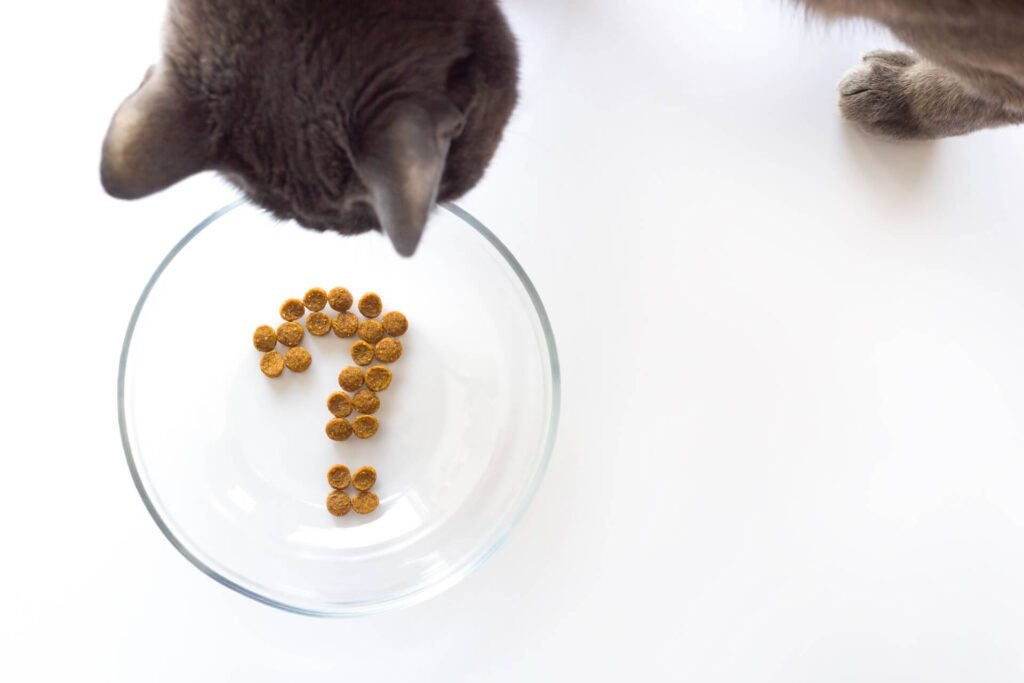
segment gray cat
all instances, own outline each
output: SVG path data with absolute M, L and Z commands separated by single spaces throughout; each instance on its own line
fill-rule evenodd
M 304 227 L 350 234 L 381 229 L 404 256 L 414 253 L 433 203 L 458 197 L 475 185 L 491 160 L 517 99 L 518 55 L 511 31 L 493 0 L 170 0 L 162 60 L 148 71 L 142 84 L 116 111 L 102 148 L 101 177 L 106 192 L 119 198 L 138 198 L 157 192 L 197 172 L 214 169 L 240 188 L 250 200 L 282 219 L 294 219 Z
M 414 253 L 433 202 L 459 197 L 481 179 L 517 100 L 517 52 L 509 27 L 494 0 L 170 0 L 163 59 L 148 72 L 142 85 L 117 110 L 104 143 L 101 174 L 105 190 L 119 198 L 145 197 L 201 170 L 216 170 L 244 191 L 256 205 L 310 228 L 349 234 L 382 229 L 402 255 Z M 898 138 L 935 138 L 1024 121 L 1024 0 L 802 0 L 812 11 L 828 17 L 866 17 L 883 23 L 918 53 L 880 51 L 871 53 L 840 83 L 840 108 L 845 116 L 870 132 Z
M 863 62 L 840 82 L 840 108 L 844 116 L 869 132 L 896 138 L 927 139 L 964 134 L 980 129 L 1024 122 L 1024 0 L 802 0 L 812 11 L 830 17 L 864 17 L 888 26 L 894 35 L 917 52 L 877 51 L 864 55 Z

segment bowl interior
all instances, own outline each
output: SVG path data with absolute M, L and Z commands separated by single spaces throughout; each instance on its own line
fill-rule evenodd
M 126 338 L 121 377 L 122 434 L 137 486 L 158 524 L 184 555 L 216 579 L 256 599 L 294 611 L 326 615 L 357 614 L 425 598 L 456 582 L 496 548 L 529 503 L 550 454 L 557 422 L 558 370 L 551 330 L 536 292 L 514 259 L 488 231 L 457 207 L 438 208 L 414 259 L 399 258 L 379 234 L 345 237 L 302 229 L 242 204 L 227 208 L 199 226 L 168 256 L 144 293 Z M 251 336 L 258 324 L 279 325 L 279 304 L 315 286 L 327 288 L 345 285 L 357 298 L 367 290 L 380 293 L 386 310 L 402 310 L 411 322 L 390 388 L 380 393 L 379 432 L 373 439 L 332 442 L 325 435 L 328 394 L 339 389 L 337 374 L 351 362 L 351 339 L 306 334 L 302 344 L 314 356 L 310 370 L 269 379 L 261 374 Z M 330 516 L 325 509 L 327 468 L 336 463 L 375 467 L 380 508 L 370 515 Z

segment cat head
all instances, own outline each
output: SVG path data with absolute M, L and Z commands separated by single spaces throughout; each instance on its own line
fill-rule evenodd
M 109 195 L 127 199 L 144 198 L 200 171 L 215 170 L 242 190 L 251 201 L 282 219 L 293 219 L 304 227 L 350 234 L 381 229 L 404 256 L 414 253 L 433 204 L 460 196 L 478 182 L 492 157 L 516 101 L 517 57 L 514 41 L 496 4 L 471 0 L 443 0 L 425 17 L 416 0 L 371 0 L 239 3 L 235 0 L 182 0 L 171 4 L 162 61 L 149 69 L 140 87 L 117 109 L 103 144 L 100 179 Z

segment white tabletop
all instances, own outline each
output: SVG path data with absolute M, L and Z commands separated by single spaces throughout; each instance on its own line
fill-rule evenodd
M 473 576 L 443 595 L 409 610 L 356 620 L 325 621 L 283 613 L 234 594 L 202 575 L 169 545 L 143 508 L 125 466 L 116 424 L 115 381 L 121 338 L 135 300 L 153 267 L 186 229 L 234 196 L 221 181 L 204 175 L 137 204 L 103 197 L 97 180 L 98 147 L 110 114 L 155 54 L 161 1 L 97 3 L 16 3 L 2 11 L 4 247 L 0 249 L 0 292 L 8 322 L 2 398 L 0 678 L 5 680 L 172 681 L 409 681 L 632 680 L 839 682 L 1020 680 L 1024 669 L 1024 232 L 1020 207 L 1024 130 L 1001 130 L 930 144 L 896 144 L 865 138 L 837 118 L 834 84 L 861 52 L 892 43 L 882 32 L 860 26 L 808 25 L 798 10 L 773 0 L 637 1 L 508 0 L 507 7 L 523 51 L 523 101 L 484 182 L 462 202 L 508 244 L 532 276 L 551 314 L 563 363 L 563 419 L 556 452 L 539 496 L 506 545 Z

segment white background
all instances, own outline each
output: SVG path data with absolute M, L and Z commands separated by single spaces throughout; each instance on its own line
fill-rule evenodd
M 613 680 L 770 681 L 1020 681 L 1024 673 L 1024 236 L 1020 209 L 1024 130 L 1002 130 L 931 144 L 894 144 L 867 139 L 838 120 L 833 84 L 862 51 L 890 43 L 882 32 L 865 27 L 808 25 L 798 10 L 774 0 L 508 0 L 524 56 L 522 103 L 489 175 L 463 203 L 502 237 L 531 274 L 551 313 L 564 365 L 563 421 L 557 451 L 538 498 L 506 546 L 477 573 L 442 597 L 403 612 L 350 621 L 322 621 L 278 612 L 231 593 L 192 568 L 163 538 L 138 499 L 120 451 L 115 412 L 116 367 L 122 334 L 139 291 L 159 259 L 189 227 L 234 196 L 218 179 L 202 176 L 137 204 L 105 198 L 97 181 L 98 148 L 110 114 L 155 56 L 162 4 L 153 0 L 7 4 L 0 12 L 3 222 L 0 291 L 7 320 L 1 398 L 3 472 L 0 478 L 0 678 L 6 680 L 423 681 Z

